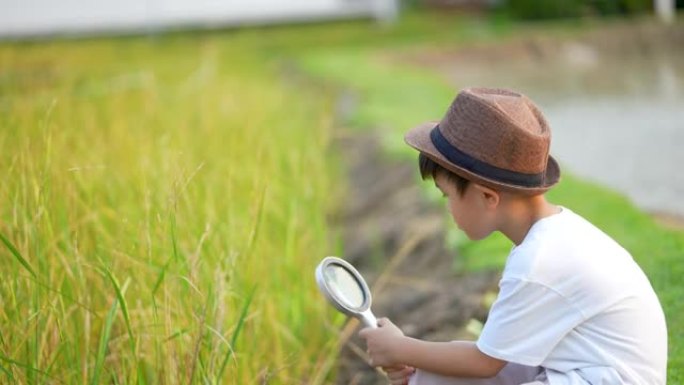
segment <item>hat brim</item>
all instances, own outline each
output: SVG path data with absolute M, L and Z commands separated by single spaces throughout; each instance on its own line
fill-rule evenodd
M 515 192 L 532 195 L 540 194 L 545 192 L 560 181 L 560 168 L 556 160 L 549 155 L 543 185 L 531 187 L 515 185 L 502 182 L 476 174 L 451 162 L 437 150 L 430 137 L 430 133 L 435 126 L 440 123 L 437 121 L 430 121 L 422 124 L 411 129 L 405 136 L 405 140 L 407 144 L 422 153 L 448 170 L 474 182 L 496 189 Z

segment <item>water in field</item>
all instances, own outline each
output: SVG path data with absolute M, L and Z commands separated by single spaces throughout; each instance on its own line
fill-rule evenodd
M 489 56 L 477 52 L 461 53 L 446 72 L 456 85 L 493 85 L 510 87 L 524 92 L 540 105 L 552 127 L 553 133 L 552 151 L 565 169 L 587 179 L 599 182 L 624 193 L 645 210 L 684 216 L 684 81 L 684 37 L 681 26 L 664 31 L 618 31 L 612 36 L 595 36 L 589 39 L 559 42 L 529 42 Z

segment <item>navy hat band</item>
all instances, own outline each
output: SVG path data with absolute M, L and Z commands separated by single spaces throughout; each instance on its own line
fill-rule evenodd
M 544 185 L 545 173 L 529 174 L 517 172 L 500 168 L 474 158 L 460 150 L 447 141 L 440 131 L 438 125 L 432 129 L 430 135 L 431 141 L 439 152 L 452 163 L 457 166 L 478 175 L 498 182 L 525 187 L 540 187 Z

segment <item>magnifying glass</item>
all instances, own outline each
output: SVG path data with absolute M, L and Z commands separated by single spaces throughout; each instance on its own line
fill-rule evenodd
M 370 309 L 371 303 L 371 296 L 370 291 L 365 281 L 358 271 L 349 263 L 339 258 L 330 256 L 323 259 L 317 267 L 315 274 L 317 283 L 321 291 L 328 301 L 337 309 L 343 313 L 358 318 L 366 327 L 377 328 L 377 320 Z

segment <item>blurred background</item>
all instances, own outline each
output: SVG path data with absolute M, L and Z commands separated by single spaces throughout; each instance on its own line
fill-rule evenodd
M 407 334 L 428 339 L 476 338 L 484 323 L 510 243 L 499 234 L 474 244 L 451 225 L 438 192 L 418 178 L 414 153 L 403 144 L 403 132 L 422 121 L 439 119 L 459 90 L 469 86 L 509 87 L 525 93 L 541 106 L 553 130 L 552 152 L 563 168 L 563 182 L 549 194 L 551 200 L 584 215 L 624 245 L 646 271 L 662 301 L 670 327 L 669 384 L 684 384 L 684 305 L 680 302 L 684 264 L 684 180 L 679 169 L 684 161 L 684 27 L 681 0 L 371 0 L 223 1 L 203 0 L 95 1 L 0 0 L 0 197 L 0 383 L 231 384 L 382 384 L 385 377 L 365 365 L 365 347 L 354 337 L 356 325 L 335 312 L 317 291 L 313 268 L 326 255 L 341 255 L 360 268 L 373 287 L 375 314 L 390 316 Z

